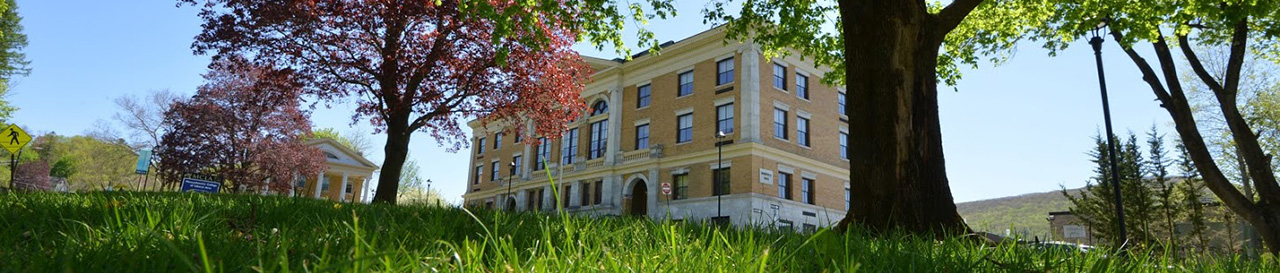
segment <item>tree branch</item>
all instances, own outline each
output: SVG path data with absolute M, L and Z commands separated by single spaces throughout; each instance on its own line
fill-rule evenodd
M 985 0 L 956 0 L 941 10 L 937 15 L 937 29 L 938 39 L 940 40 L 948 33 L 955 28 L 980 4 Z
M 1215 163 L 1195 123 L 1191 108 L 1180 89 L 1175 91 L 1176 97 L 1170 96 L 1169 92 L 1165 90 L 1148 62 L 1143 58 L 1131 47 L 1122 46 L 1123 51 L 1139 69 L 1148 85 L 1165 106 L 1166 111 L 1170 114 L 1189 154 L 1200 171 L 1207 187 L 1229 207 L 1247 217 L 1256 218 L 1258 214 L 1256 205 L 1231 184 Z M 1110 32 L 1115 40 L 1122 41 L 1124 36 L 1113 26 Z

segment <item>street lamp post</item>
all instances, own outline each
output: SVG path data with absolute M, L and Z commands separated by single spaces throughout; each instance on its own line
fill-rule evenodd
M 508 184 L 506 196 L 504 203 L 507 203 L 507 210 L 514 210 L 515 203 L 511 201 L 511 195 L 512 179 L 516 172 L 516 164 L 514 161 L 509 164 L 511 170 L 508 177 Z
M 432 180 L 430 179 L 429 178 L 426 182 L 427 186 L 426 193 L 429 198 L 431 195 L 431 191 L 430 191 Z M 439 196 L 438 196 L 436 197 L 435 198 L 437 202 L 437 204 L 435 205 L 439 206 Z
M 1093 36 L 1089 41 L 1094 51 L 1100 87 L 1101 97 L 1107 137 L 1111 182 L 1115 206 L 1114 207 L 1116 215 L 1116 225 L 1118 228 L 1118 234 L 1117 247 L 1124 248 L 1127 238 L 1125 222 L 1117 162 L 1117 148 L 1115 142 L 1109 108 L 1109 104 L 1101 53 L 1101 47 L 1103 40 L 1099 34 L 1107 25 L 1109 20 L 1104 18 L 1092 32 Z
M 723 218 L 721 211 L 721 196 L 725 193 L 721 192 L 721 187 L 718 175 L 723 167 L 722 158 L 723 140 L 727 135 L 722 131 L 718 131 L 716 135 L 717 140 L 716 144 L 717 148 L 717 168 L 713 170 L 713 189 L 715 192 L 717 199 L 717 220 Z

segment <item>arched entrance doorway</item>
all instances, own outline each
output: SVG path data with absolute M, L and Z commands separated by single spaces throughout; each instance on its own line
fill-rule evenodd
M 516 199 L 513 197 L 509 197 L 507 200 L 505 208 L 509 211 L 514 211 L 516 208 Z
M 647 215 L 647 186 L 644 180 L 637 180 L 633 185 L 631 198 L 629 215 L 638 216 L 643 216 Z

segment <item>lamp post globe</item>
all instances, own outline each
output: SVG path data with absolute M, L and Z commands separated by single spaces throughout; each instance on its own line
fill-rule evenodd
M 516 173 L 516 164 L 514 161 L 509 164 L 511 170 L 508 177 L 507 190 L 506 197 L 504 201 L 506 204 L 507 210 L 514 210 L 515 205 L 512 199 L 511 195 L 512 179 Z
M 718 175 L 723 167 L 722 159 L 723 139 L 728 135 L 722 131 L 717 131 L 716 136 L 717 140 L 715 144 L 717 148 L 717 166 L 712 172 L 713 194 L 715 194 L 717 198 L 717 215 L 716 217 L 717 221 L 723 217 L 722 213 L 721 196 L 726 193 L 720 191 L 728 189 L 721 189 L 721 187 Z

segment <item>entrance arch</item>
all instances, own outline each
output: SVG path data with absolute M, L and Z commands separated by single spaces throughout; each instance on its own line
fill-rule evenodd
M 506 206 L 505 206 L 507 211 L 515 211 L 516 207 L 516 199 L 513 197 L 508 197 L 507 199 Z
M 627 215 L 638 216 L 646 216 L 648 212 L 648 206 L 647 202 L 648 196 L 647 190 L 648 188 L 646 182 L 643 180 L 636 180 L 633 184 L 631 191 L 630 208 Z

